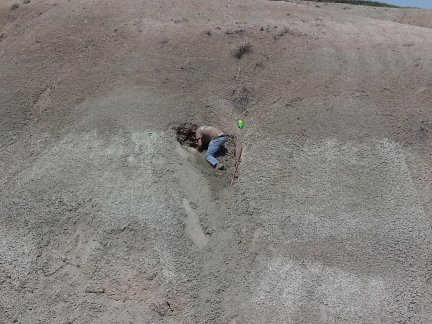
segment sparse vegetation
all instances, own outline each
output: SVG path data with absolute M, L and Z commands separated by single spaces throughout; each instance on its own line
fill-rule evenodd
M 263 68 L 264 67 L 264 63 L 262 62 L 259 62 L 255 63 L 254 71 L 256 68 Z
M 399 8 L 398 6 L 393 5 L 377 1 L 361 0 L 302 0 L 305 1 L 315 2 L 326 3 L 339 3 L 355 5 L 360 5 L 378 7 Z M 284 0 L 271 0 L 274 1 L 286 1 Z
M 242 44 L 236 48 L 233 52 L 233 56 L 238 59 L 240 59 L 245 55 L 252 52 L 253 48 L 252 44 L 249 41 L 248 43 Z
M 289 33 L 294 34 L 289 28 L 285 26 L 285 27 L 274 36 L 274 40 L 275 42 L 280 38 L 284 36 L 285 34 Z
M 234 30 L 236 31 L 229 30 L 224 33 L 227 35 L 232 35 L 237 34 L 235 35 L 240 35 L 240 36 L 244 34 L 246 32 L 242 29 L 238 29 L 240 30 Z
M 239 110 L 243 112 L 247 110 L 250 104 L 252 103 L 254 90 L 253 89 L 249 89 L 245 87 L 243 87 L 238 91 L 234 90 L 233 93 L 234 98 L 233 98 L 232 102 L 234 107 Z

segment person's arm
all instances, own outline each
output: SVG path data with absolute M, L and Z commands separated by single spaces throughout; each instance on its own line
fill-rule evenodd
M 202 138 L 198 138 L 197 141 L 197 148 L 199 152 L 202 152 L 203 148 L 202 147 Z
M 202 147 L 202 143 L 203 145 L 202 140 L 203 135 L 202 133 L 202 129 L 201 127 L 197 129 L 195 135 L 197 146 L 198 151 L 201 152 L 202 152 L 203 148 Z

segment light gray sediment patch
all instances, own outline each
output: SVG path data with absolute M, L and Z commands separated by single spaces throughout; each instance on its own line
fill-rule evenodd
M 199 217 L 190 205 L 190 203 L 185 199 L 183 199 L 183 206 L 185 211 L 187 215 L 185 219 L 186 232 L 195 245 L 200 248 L 204 247 L 206 245 L 208 240 L 205 235 L 200 225 Z
M 237 201 L 241 204 L 248 223 L 242 225 L 241 239 L 254 258 L 254 268 L 249 272 L 239 271 L 239 284 L 251 297 L 250 302 L 243 303 L 242 320 L 249 323 L 316 322 L 377 321 L 388 323 L 403 319 L 408 321 L 418 315 L 425 299 L 429 297 L 426 282 L 430 265 L 428 248 L 431 242 L 431 221 L 424 209 L 402 147 L 389 139 L 373 140 L 360 143 L 328 139 L 300 145 L 281 137 L 256 142 L 248 147 L 241 166 L 241 176 L 236 185 L 240 193 Z M 229 290 L 226 294 L 228 305 L 234 291 Z M 240 283 L 245 275 L 248 279 L 247 285 Z
M 204 248 L 209 239 L 203 231 L 214 232 L 221 206 L 215 202 L 206 179 L 194 165 L 192 151 L 181 155 L 182 149 L 170 132 L 158 131 L 138 131 L 130 129 L 107 136 L 95 130 L 69 133 L 42 154 L 31 167 L 20 172 L 11 183 L 0 204 L 2 215 L 1 273 L 6 285 L 20 283 L 29 289 L 13 289 L 1 299 L 2 305 L 7 305 L 10 298 L 27 301 L 13 311 L 24 322 L 32 318 L 48 322 L 60 314 L 71 319 L 78 318 L 82 321 L 91 321 L 93 312 L 84 305 L 93 305 L 109 319 L 116 313 L 123 321 L 156 322 L 163 316 L 173 313 L 177 302 L 186 302 L 190 307 L 182 307 L 179 315 L 189 319 L 194 314 L 193 287 L 200 283 L 199 273 L 201 256 L 199 249 Z M 34 305 L 30 311 L 25 309 L 30 301 Z M 15 316 L 6 309 L 7 318 Z M 18 242 L 10 250 L 11 240 Z M 133 310 L 133 316 L 126 310 Z M 128 304 L 125 310 L 123 302 Z

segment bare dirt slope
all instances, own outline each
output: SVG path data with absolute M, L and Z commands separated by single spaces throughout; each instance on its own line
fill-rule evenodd
M 375 19 L 390 21 L 403 24 L 412 25 L 429 28 L 432 28 L 432 10 L 427 10 L 415 8 L 384 8 L 369 6 L 365 6 L 334 3 L 320 3 L 308 1 L 297 0 L 293 0 L 294 3 L 300 3 L 304 5 L 314 6 L 323 10 L 339 11 L 339 12 L 343 11 L 344 14 L 350 14 L 358 16 L 362 16 Z
M 125 0 L 65 1 L 33 0 L 12 10 L 13 1 L 0 2 L 0 171 L 0 323 L 429 323 L 432 316 L 431 208 L 432 36 L 430 29 L 299 4 L 267 1 L 143 1 Z M 232 167 L 223 175 L 214 173 L 199 154 L 179 144 L 171 127 L 184 122 L 215 125 L 236 136 L 237 147 L 244 147 L 239 179 L 228 187 Z M 231 52 L 249 41 L 254 50 L 237 60 Z M 235 129 L 237 117 L 246 121 L 245 130 Z

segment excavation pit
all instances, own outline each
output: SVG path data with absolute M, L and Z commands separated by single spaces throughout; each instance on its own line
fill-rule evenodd
M 215 156 L 225 167 L 226 171 L 234 170 L 234 167 L 236 155 L 236 137 L 230 134 L 226 133 L 227 138 L 226 142 L 217 153 Z M 176 135 L 176 139 L 180 144 L 184 146 L 193 148 L 197 148 L 196 140 L 195 136 L 195 132 L 199 125 L 191 123 L 182 123 L 184 124 L 177 125 L 173 127 Z M 203 145 L 204 154 L 207 149 L 207 145 Z M 198 154 L 202 154 L 197 151 L 195 152 Z

